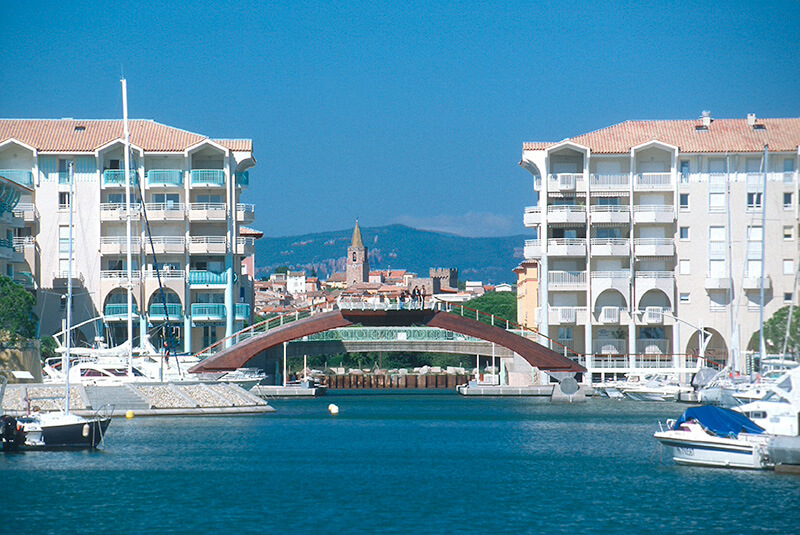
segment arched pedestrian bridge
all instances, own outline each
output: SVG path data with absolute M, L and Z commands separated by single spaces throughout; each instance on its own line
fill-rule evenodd
M 221 341 L 198 354 L 203 360 L 188 371 L 193 373 L 227 371 L 246 366 L 247 362 L 266 350 L 297 340 L 314 341 L 314 335 L 331 331 L 344 332 L 346 328 L 369 328 L 406 327 L 437 329 L 462 336 L 460 340 L 453 336 L 452 344 L 473 344 L 478 340 L 488 342 L 517 354 L 531 365 L 544 371 L 569 373 L 585 372 L 585 368 L 577 362 L 537 342 L 510 330 L 511 324 L 466 308 L 426 303 L 370 303 L 356 301 L 338 303 L 338 307 L 326 309 L 311 309 L 291 315 L 272 319 L 247 328 L 227 339 Z M 384 339 L 385 351 L 396 350 L 390 346 L 399 341 Z M 475 354 L 474 348 L 462 351 L 441 351 Z M 464 314 L 476 315 L 474 320 Z

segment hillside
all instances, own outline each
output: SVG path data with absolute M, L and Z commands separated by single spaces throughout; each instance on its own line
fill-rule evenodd
M 430 267 L 454 267 L 459 269 L 459 280 L 479 280 L 489 284 L 516 281 L 512 269 L 521 262 L 525 236 L 521 235 L 495 238 L 467 238 L 449 234 L 414 229 L 403 225 L 391 225 L 383 227 L 362 228 L 362 240 L 367 247 L 371 269 L 404 269 L 426 277 Z M 258 276 L 268 275 L 275 267 L 284 266 L 296 269 L 314 270 L 322 278 L 345 269 L 345 254 L 352 237 L 352 229 L 286 237 L 265 237 L 256 241 L 255 265 Z

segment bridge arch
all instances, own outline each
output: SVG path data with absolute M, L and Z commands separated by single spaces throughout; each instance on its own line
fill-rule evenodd
M 245 366 L 248 361 L 263 351 L 306 336 L 338 328 L 357 325 L 370 326 L 410 326 L 419 325 L 438 328 L 494 343 L 518 354 L 533 366 L 547 371 L 564 372 L 585 372 L 584 367 L 538 343 L 498 327 L 446 312 L 428 309 L 402 310 L 340 310 L 321 313 L 284 325 L 254 336 L 229 348 L 224 349 L 202 361 L 188 371 L 196 373 L 231 370 Z

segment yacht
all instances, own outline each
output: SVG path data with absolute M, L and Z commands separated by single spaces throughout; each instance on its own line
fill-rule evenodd
M 642 383 L 629 386 L 620 387 L 622 394 L 628 398 L 638 401 L 676 401 L 681 393 L 686 393 L 694 391 L 691 386 L 681 384 L 675 375 L 658 374 L 649 377 Z

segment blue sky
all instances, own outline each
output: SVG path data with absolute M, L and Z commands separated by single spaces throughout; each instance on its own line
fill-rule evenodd
M 120 69 L 128 80 L 129 114 L 214 137 L 252 138 L 257 162 L 244 201 L 257 204 L 255 227 L 274 237 L 351 227 L 357 216 L 364 227 L 396 223 L 472 236 L 523 234 L 522 210 L 535 199 L 530 175 L 517 166 L 523 141 L 555 141 L 631 119 L 694 119 L 707 108 L 715 118 L 800 116 L 800 1 L 754 2 L 301 2 L 243 2 L 233 6 L 200 1 L 136 3 L 5 2 L 2 9 L 5 30 L 0 33 L 0 116 L 6 118 L 121 118 Z

